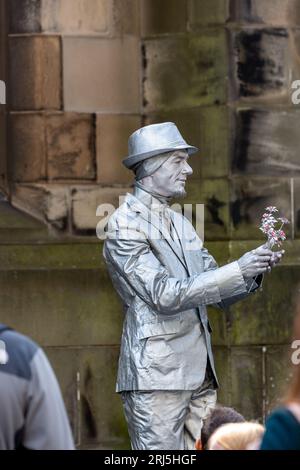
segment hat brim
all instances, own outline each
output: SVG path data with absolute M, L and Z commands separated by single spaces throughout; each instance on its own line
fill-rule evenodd
M 122 160 L 122 162 L 126 168 L 130 169 L 136 164 L 151 157 L 164 153 L 183 149 L 187 150 L 189 155 L 196 153 L 199 149 L 197 147 L 186 145 L 179 145 L 179 146 L 161 149 L 157 149 L 152 151 L 133 155 L 129 156 Z

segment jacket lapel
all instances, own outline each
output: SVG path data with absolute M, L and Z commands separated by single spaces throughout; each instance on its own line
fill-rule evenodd
M 182 251 L 186 266 L 190 275 L 194 274 L 193 273 L 193 268 L 192 261 L 190 257 L 190 253 L 191 251 L 189 246 L 188 246 L 190 242 L 190 237 L 188 233 L 186 233 L 187 229 L 187 227 L 185 223 L 183 226 L 183 220 L 182 216 L 174 211 L 175 212 L 171 212 L 171 216 L 182 250 Z
M 189 267 L 186 261 L 186 257 L 184 253 L 184 249 L 182 249 L 182 254 L 180 248 L 176 242 L 172 240 L 171 236 L 167 230 L 160 222 L 158 215 L 152 211 L 140 201 L 130 193 L 126 193 L 125 202 L 130 205 L 132 211 L 139 213 L 142 218 L 150 225 L 149 235 L 151 239 L 151 225 L 155 227 L 161 234 L 185 268 L 186 269 Z M 172 216 L 174 214 L 171 214 L 172 220 L 174 220 Z

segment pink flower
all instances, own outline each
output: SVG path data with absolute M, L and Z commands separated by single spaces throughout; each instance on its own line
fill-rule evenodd
M 279 211 L 275 206 L 270 206 L 265 209 L 267 211 L 263 215 L 261 220 L 261 224 L 259 228 L 263 233 L 267 236 L 269 245 L 272 247 L 275 245 L 281 246 L 283 241 L 286 239 L 286 233 L 282 230 L 282 226 L 289 223 L 289 220 L 284 217 L 279 217 L 277 220 L 272 214 Z M 276 224 L 281 221 L 281 226 L 276 229 Z
M 278 209 L 274 206 L 269 206 L 264 209 L 268 212 L 272 213 L 274 212 L 278 212 Z

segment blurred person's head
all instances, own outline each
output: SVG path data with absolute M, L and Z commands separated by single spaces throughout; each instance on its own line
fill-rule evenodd
M 300 289 L 298 289 L 295 299 L 294 303 L 294 307 L 295 315 L 294 320 L 292 340 L 293 348 L 293 354 L 292 356 L 293 360 L 292 380 L 287 392 L 284 400 L 286 404 L 293 402 L 297 402 L 300 403 Z
M 201 432 L 201 439 L 197 439 L 195 446 L 196 450 L 204 450 L 206 447 L 209 439 L 214 432 L 221 426 L 228 423 L 234 423 L 245 422 L 245 418 L 233 408 L 219 405 L 216 405 L 216 407 L 212 409 L 209 415 L 205 420 Z
M 252 422 L 242 422 L 238 423 L 228 423 L 221 426 L 216 430 L 208 440 L 207 449 L 210 450 L 251 450 L 258 449 L 265 429 L 261 424 Z

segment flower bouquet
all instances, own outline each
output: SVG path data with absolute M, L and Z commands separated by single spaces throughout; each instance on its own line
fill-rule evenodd
M 267 237 L 267 248 L 272 249 L 274 245 L 282 246 L 282 242 L 286 239 L 286 235 L 282 228 L 284 224 L 288 224 L 290 223 L 287 218 L 281 217 L 276 218 L 274 214 L 279 210 L 274 206 L 267 206 L 261 220 L 261 224 L 259 228 Z M 281 224 L 280 225 L 279 229 L 277 224 Z

